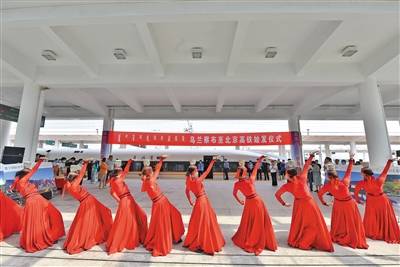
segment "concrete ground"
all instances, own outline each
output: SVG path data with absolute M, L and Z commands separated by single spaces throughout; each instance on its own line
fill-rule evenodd
M 226 245 L 222 251 L 214 256 L 210 256 L 189 251 L 180 244 L 174 245 L 174 250 L 166 257 L 153 257 L 142 247 L 109 256 L 104 251 L 104 245 L 96 246 L 90 250 L 73 256 L 67 254 L 61 249 L 64 239 L 61 240 L 51 248 L 32 254 L 26 253 L 18 247 L 19 235 L 14 235 L 0 244 L 0 266 L 122 266 L 279 266 L 400 266 L 400 245 L 387 244 L 381 241 L 368 240 L 369 250 L 357 250 L 335 245 L 335 253 L 329 253 L 317 251 L 304 251 L 288 247 L 286 241 L 291 219 L 291 208 L 282 207 L 274 198 L 275 188 L 267 181 L 257 182 L 257 191 L 264 199 L 271 215 L 279 247 L 276 252 L 265 251 L 258 256 L 247 253 L 234 246 L 230 239 L 236 230 L 240 221 L 242 207 L 234 200 L 232 193 L 233 181 L 211 180 L 206 180 L 206 191 L 218 216 L 218 219 L 226 240 Z M 184 192 L 184 179 L 164 179 L 160 178 L 159 184 L 172 203 L 182 212 L 186 230 L 189 219 L 191 208 L 186 199 Z M 79 203 L 67 195 L 63 201 L 58 194 L 52 201 L 61 211 L 64 218 L 66 229 L 70 226 Z M 137 201 L 146 211 L 150 217 L 151 203 L 146 194 L 140 192 L 140 179 L 127 179 L 129 186 Z M 111 197 L 107 190 L 98 190 L 95 185 L 86 182 L 85 186 L 103 203 L 112 209 L 115 215 L 117 204 Z M 329 228 L 331 207 L 320 206 Z M 285 195 L 286 200 L 292 201 L 291 196 Z M 363 207 L 359 206 L 362 213 Z

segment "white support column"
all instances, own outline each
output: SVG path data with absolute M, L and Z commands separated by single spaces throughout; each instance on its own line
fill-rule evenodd
M 24 86 L 20 109 L 17 126 L 15 141 L 15 147 L 25 147 L 24 161 L 34 162 L 34 160 L 37 148 L 39 134 L 41 118 L 43 112 L 44 98 L 44 93 L 41 89 L 39 85 L 31 82 L 26 82 Z
M 292 134 L 291 155 L 291 159 L 297 162 L 297 163 L 300 168 L 300 166 L 302 167 L 304 161 L 303 158 L 302 140 L 300 128 L 300 116 L 295 115 L 289 118 L 288 122 L 289 128 L 289 130 Z
M 370 76 L 366 80 L 360 87 L 359 91 L 360 107 L 364 124 L 368 150 L 370 166 L 373 168 L 382 168 L 386 162 L 391 156 L 391 152 L 387 127 L 383 104 L 379 88 L 375 77 Z
M 11 125 L 11 121 L 1 120 L 0 121 L 0 156 L 1 158 L 3 151 L 5 145 L 6 147 L 9 143 Z
M 282 158 L 286 158 L 286 152 L 285 145 L 279 145 L 278 148 L 279 157 Z
M 104 117 L 103 122 L 103 130 L 101 146 L 100 154 L 100 158 L 107 157 L 112 153 L 112 145 L 108 144 L 107 145 L 108 136 L 108 132 L 114 130 L 114 110 L 110 109 L 109 109 L 106 117 Z
M 331 157 L 332 154 L 330 149 L 330 145 L 328 144 L 323 145 L 325 146 L 325 153 L 326 157 Z
M 351 141 L 350 144 L 350 153 L 356 154 L 357 153 L 356 142 L 355 141 Z

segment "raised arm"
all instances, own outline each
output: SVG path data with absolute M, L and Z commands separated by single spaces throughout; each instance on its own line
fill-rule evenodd
M 260 156 L 257 160 L 257 161 L 254 168 L 253 168 L 252 172 L 250 176 L 250 180 L 253 181 L 255 181 L 257 174 L 257 172 L 259 168 L 262 163 L 262 160 L 266 157 L 264 156 Z
M 322 204 L 326 206 L 330 206 L 324 201 L 323 196 L 323 195 L 329 191 L 330 184 L 325 184 L 318 192 L 318 197 Z
M 304 166 L 300 175 L 301 178 L 303 178 L 303 177 L 307 178 L 307 175 L 309 167 L 310 167 L 314 157 L 314 154 L 312 153 L 307 160 Z
M 157 177 L 158 177 L 162 167 L 163 163 L 163 162 L 165 158 L 164 156 L 161 156 L 159 161 L 155 167 L 155 170 L 151 178 L 151 181 L 156 181 Z
M 203 182 L 212 169 L 215 162 L 215 159 L 213 159 L 209 164 L 208 168 L 206 170 L 199 178 L 200 181 Z
M 22 180 L 20 181 L 25 181 L 25 182 L 29 180 L 35 173 L 39 168 L 41 164 L 44 161 L 41 159 L 39 159 L 34 166 L 30 171 L 29 173 L 24 176 L 25 177 L 19 178 Z
M 129 172 L 132 161 L 132 159 L 129 159 L 127 163 L 124 168 L 123 172 L 121 173 L 119 177 L 120 179 L 124 180 Z
M 393 159 L 389 159 L 386 164 L 382 172 L 378 178 L 378 181 L 383 184 L 385 181 L 387 177 L 387 175 L 393 161 Z
M 354 164 L 354 159 L 350 158 L 348 166 L 345 174 L 343 178 L 343 183 L 347 186 L 349 186 L 351 178 L 352 171 Z
M 85 161 L 78 175 L 72 182 L 73 185 L 79 185 L 81 182 L 86 172 L 87 167 L 88 163 L 89 162 Z
M 281 195 L 285 193 L 286 192 L 288 192 L 288 186 L 289 186 L 288 184 L 284 184 L 284 185 L 280 187 L 278 191 L 276 191 L 275 196 L 278 201 L 284 206 L 290 206 L 289 204 L 285 203 L 285 202 L 281 197 Z
M 359 196 L 359 192 L 364 188 L 364 181 L 361 181 L 357 183 L 354 191 L 354 196 L 357 203 L 362 204 L 364 203 L 360 200 Z
M 242 205 L 244 205 L 244 201 L 243 201 L 239 198 L 237 194 L 238 192 L 238 188 L 236 184 L 235 183 L 233 190 L 233 195 L 236 200 Z

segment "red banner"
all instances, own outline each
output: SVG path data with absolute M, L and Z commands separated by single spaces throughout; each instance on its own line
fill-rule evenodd
M 108 144 L 119 144 L 142 145 L 155 145 L 178 146 L 248 146 L 271 145 L 287 145 L 292 143 L 292 137 L 291 132 L 271 132 L 249 133 L 169 133 L 147 132 L 126 132 L 108 131 Z

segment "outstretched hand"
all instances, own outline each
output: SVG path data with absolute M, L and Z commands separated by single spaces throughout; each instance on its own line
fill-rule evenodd
M 311 151 L 310 155 L 314 155 L 313 156 L 321 154 L 319 153 L 321 152 L 317 150 L 312 152 Z
M 349 157 L 352 161 L 354 159 L 355 155 L 355 153 L 351 152 L 349 153 Z
M 285 203 L 284 206 L 287 207 L 291 207 L 291 204 L 287 203 Z

